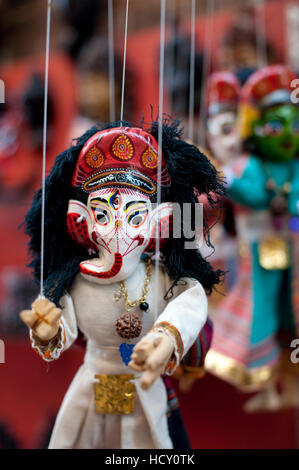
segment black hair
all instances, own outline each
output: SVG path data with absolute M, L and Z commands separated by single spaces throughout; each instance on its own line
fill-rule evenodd
M 69 199 L 73 198 L 71 181 L 79 154 L 83 146 L 90 137 L 100 130 L 120 126 L 120 122 L 106 124 L 100 128 L 95 126 L 85 133 L 82 137 L 78 138 L 73 146 L 66 150 L 57 157 L 53 167 L 45 182 L 45 229 L 44 252 L 44 290 L 45 296 L 57 304 L 62 296 L 70 289 L 74 279 L 79 270 L 79 265 L 81 261 L 91 258 L 86 249 L 73 241 L 67 233 L 66 218 Z M 208 159 L 197 147 L 182 140 L 178 121 L 172 122 L 168 119 L 163 119 L 163 125 L 162 150 L 172 182 L 168 191 L 162 193 L 162 201 L 174 202 L 180 204 L 191 203 L 193 209 L 198 201 L 198 195 L 205 194 L 211 206 L 215 206 L 224 193 L 223 183 L 217 171 Z M 184 249 L 186 239 L 183 234 L 182 238 L 170 238 L 165 248 L 161 249 L 164 264 L 173 282 L 172 288 L 184 277 L 196 279 L 201 283 L 208 294 L 220 281 L 223 274 L 222 270 L 214 270 L 210 264 L 197 249 Z M 25 224 L 25 231 L 30 237 L 29 248 L 33 259 L 30 265 L 33 269 L 35 280 L 39 285 L 41 255 L 40 251 L 41 241 L 41 188 L 34 197 L 32 206 L 26 217 Z M 158 122 L 154 121 L 147 131 L 158 140 Z M 206 243 L 210 246 L 208 225 L 204 219 L 204 230 Z M 129 123 L 123 122 L 124 127 L 131 127 Z

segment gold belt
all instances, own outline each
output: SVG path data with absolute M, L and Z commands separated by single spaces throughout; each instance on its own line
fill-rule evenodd
M 135 392 L 135 386 L 133 382 L 134 378 L 134 374 L 118 375 L 97 374 L 94 378 L 98 381 L 94 383 L 94 392 L 95 412 L 102 414 L 130 414 L 134 412 Z
M 273 236 L 271 237 L 267 237 L 260 241 L 258 246 L 258 250 L 259 262 L 262 267 L 267 270 L 284 270 L 288 268 L 291 263 L 290 256 L 290 252 L 288 242 L 282 237 Z

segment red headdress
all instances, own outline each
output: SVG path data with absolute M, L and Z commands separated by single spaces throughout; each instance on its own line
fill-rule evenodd
M 291 86 L 292 81 L 297 77 L 287 66 L 281 65 L 273 65 L 261 68 L 250 76 L 243 88 L 241 96 L 242 102 L 250 103 L 254 106 L 256 106 L 261 109 L 270 106 L 287 102 L 290 102 L 290 95 L 293 89 Z
M 258 119 L 261 113 L 265 108 L 276 105 L 291 102 L 291 93 L 293 89 L 291 85 L 296 76 L 287 66 L 281 65 L 270 65 L 262 68 L 253 73 L 246 82 L 242 89 L 240 100 L 240 104 L 239 117 L 241 134 L 244 140 L 248 138 L 252 132 L 251 124 L 253 120 Z
M 72 186 L 80 188 L 85 192 L 89 193 L 102 188 L 113 187 L 120 187 L 138 190 L 151 197 L 155 195 L 157 190 L 158 168 L 158 144 L 154 137 L 140 128 L 118 127 L 99 131 L 86 142 L 79 155 L 72 181 Z M 161 171 L 160 179 L 162 187 L 170 186 L 171 181 L 166 166 L 165 160 L 162 154 Z
M 232 110 L 236 110 L 238 103 L 240 91 L 240 84 L 238 79 L 232 72 L 226 71 L 219 71 L 221 72 L 216 72 L 211 75 L 208 81 L 207 90 L 207 102 L 208 114 L 209 116 L 217 114 L 221 112 Z

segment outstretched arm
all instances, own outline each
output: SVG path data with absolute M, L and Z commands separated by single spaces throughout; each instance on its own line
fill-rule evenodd
M 187 352 L 195 341 L 206 321 L 207 317 L 207 301 L 205 293 L 201 285 L 196 281 L 188 279 L 182 279 L 182 283 L 174 288 L 174 299 L 170 301 L 162 313 L 157 319 L 151 332 L 138 342 L 134 349 L 130 366 L 136 370 L 144 371 L 141 380 L 141 387 L 148 388 L 158 376 L 165 372 L 170 375 L 176 368 L 179 364 L 182 358 Z
M 223 170 L 227 183 L 227 193 L 232 199 L 240 204 L 244 205 L 253 209 L 264 209 L 270 206 L 271 195 L 266 186 L 266 176 L 264 171 L 262 162 L 257 158 L 252 156 L 247 159 L 244 157 L 244 165 L 240 175 L 236 169 L 236 164 L 231 167 L 226 166 Z
M 30 336 L 32 347 L 44 360 L 48 362 L 59 358 L 62 352 L 68 348 L 75 340 L 77 336 L 77 326 L 73 303 L 70 295 L 66 294 L 60 301 L 63 309 L 57 308 L 55 304 L 45 298 L 39 298 L 32 303 L 31 310 L 25 310 L 20 313 L 21 319 L 26 323 L 30 330 Z

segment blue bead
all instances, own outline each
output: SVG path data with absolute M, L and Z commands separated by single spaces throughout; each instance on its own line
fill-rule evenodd
M 122 360 L 125 364 L 126 365 L 128 365 L 131 359 L 132 351 L 133 353 L 134 344 L 122 343 L 119 348 L 120 353 Z

